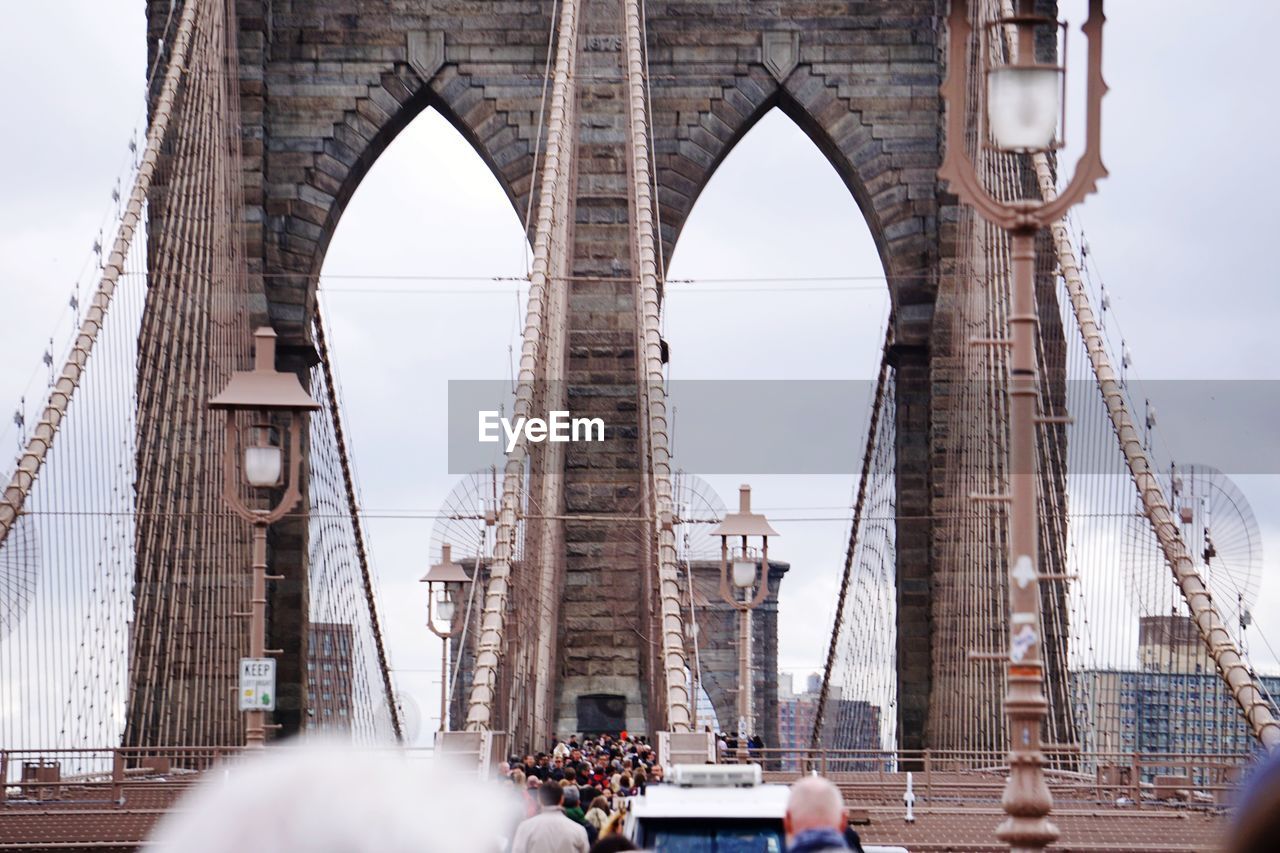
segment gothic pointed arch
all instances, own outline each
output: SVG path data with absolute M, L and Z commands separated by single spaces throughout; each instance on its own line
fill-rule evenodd
M 936 289 L 931 272 L 937 265 L 939 209 L 935 176 L 940 154 L 936 132 L 936 99 L 921 98 L 920 108 L 901 112 L 890 110 L 882 99 L 858 96 L 858 90 L 836 75 L 829 79 L 818 64 L 800 64 L 779 85 L 762 66 L 728 84 L 697 113 L 677 112 L 679 125 L 658 155 L 664 253 L 670 259 L 687 218 L 708 181 L 731 151 L 765 114 L 776 107 L 792 119 L 827 158 L 862 212 L 880 254 L 894 300 L 916 324 L 923 339 Z M 661 110 L 662 100 L 655 98 L 655 112 Z

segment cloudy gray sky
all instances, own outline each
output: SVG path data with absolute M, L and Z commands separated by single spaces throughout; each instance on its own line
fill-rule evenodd
M 1280 22 L 1280 6 L 1261 0 L 1237 0 L 1213 15 L 1203 3 L 1111 3 L 1106 39 L 1105 157 L 1112 175 L 1078 213 L 1135 362 L 1134 375 L 1150 378 L 1280 379 L 1280 348 L 1274 326 L 1280 315 L 1274 247 L 1280 182 L 1274 166 L 1276 68 L 1271 40 Z M 387 276 L 517 276 L 525 273 L 524 242 L 516 215 L 479 159 L 441 118 L 427 112 L 396 140 L 356 193 L 326 257 L 324 295 L 366 505 L 394 663 L 405 688 L 433 715 L 438 647 L 421 627 L 423 598 L 416 580 L 425 571 L 434 511 L 458 479 L 446 471 L 444 440 L 447 380 L 506 378 L 521 325 L 520 288 L 508 282 L 396 281 Z M 826 290 L 797 281 L 819 276 L 877 276 L 881 271 L 861 215 L 825 160 L 789 120 L 774 112 L 731 154 L 692 213 L 669 273 L 672 278 L 791 280 L 671 286 L 664 322 L 673 355 L 671 378 L 873 378 L 888 299 L 883 288 L 854 282 Z M 140 112 L 144 69 L 143 4 L 134 0 L 64 0 L 13 6 L 0 33 L 0 86 L 9 120 L 0 147 L 0 406 L 14 406 L 31 378 L 44 375 L 39 359 L 49 336 L 66 321 L 66 299 L 85 268 Z M 778 556 L 794 565 L 781 601 L 781 665 L 802 674 L 820 666 L 841 559 L 852 477 L 753 477 L 757 504 L 779 520 Z M 1255 629 L 1280 642 L 1280 482 L 1276 476 L 1236 477 L 1255 507 L 1269 553 Z M 1278 665 L 1263 643 L 1253 642 L 1254 659 L 1265 668 Z M 708 478 L 729 501 L 739 478 Z M 1070 3 L 1065 14 L 1078 22 L 1080 4 Z M 12 436 L 0 426 L 6 454 Z M 1209 407 L 1206 418 L 1231 418 Z

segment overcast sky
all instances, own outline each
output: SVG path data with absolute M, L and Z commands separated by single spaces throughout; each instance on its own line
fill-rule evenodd
M 1280 378 L 1280 295 L 1272 252 L 1277 234 L 1274 100 L 1280 74 L 1273 57 L 1280 5 L 1239 0 L 1217 15 L 1196 3 L 1113 2 L 1106 31 L 1105 158 L 1112 175 L 1078 213 L 1134 359 L 1134 375 L 1150 378 Z M 447 474 L 443 441 L 447 380 L 507 378 L 520 327 L 522 288 L 507 282 L 393 281 L 385 276 L 520 276 L 525 272 L 524 240 L 517 217 L 480 160 L 439 116 L 427 112 L 393 143 L 358 190 L 338 229 L 324 267 L 324 297 L 366 506 L 392 656 L 405 690 L 434 715 L 439 648 L 422 627 L 422 589 L 433 520 L 389 515 L 424 515 L 436 509 L 459 478 Z M 58 3 L 12 4 L 0 34 L 0 86 L 9 120 L 0 145 L 0 406 L 13 407 L 32 376 L 44 376 L 40 356 L 51 333 L 66 321 L 66 300 L 85 267 L 141 109 L 144 54 L 143 4 L 135 0 L 64 0 Z M 864 221 L 828 163 L 788 118 L 770 114 L 727 159 L 692 213 L 668 275 L 675 278 L 874 276 L 881 273 Z M 875 375 L 888 298 L 883 288 L 861 283 L 826 289 L 791 283 L 672 285 L 664 319 L 674 378 L 870 378 Z M 793 565 L 781 598 L 780 666 L 800 674 L 820 668 L 841 561 L 852 476 L 752 478 L 758 507 L 766 507 L 782 534 L 775 553 Z M 1256 628 L 1280 644 L 1280 484 L 1275 476 L 1236 477 L 1258 514 L 1268 555 Z M 708 478 L 729 503 L 738 477 Z M 1266 668 L 1277 664 L 1262 642 L 1253 642 L 1254 661 Z M 14 445 L 0 415 L 4 453 Z M 1205 418 L 1231 417 L 1206 405 Z

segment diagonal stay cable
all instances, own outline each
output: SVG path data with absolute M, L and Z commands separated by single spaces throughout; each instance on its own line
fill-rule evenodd
M 45 409 L 26 445 L 0 501 L 0 545 L 6 540 L 24 506 L 33 484 L 38 476 L 80 381 L 106 316 L 133 239 L 141 222 L 142 208 L 149 192 L 169 126 L 179 85 L 186 68 L 200 2 L 189 0 L 184 4 L 172 52 L 150 126 L 141 164 L 100 280 L 61 375 L 50 391 Z
M 351 520 L 362 585 L 375 642 L 375 647 L 396 740 L 403 741 L 403 729 L 395 699 L 368 559 L 368 554 L 341 415 L 321 311 L 318 299 L 313 319 L 316 342 L 326 386 L 326 404 L 329 410 L 337 446 L 344 489 Z
M 869 421 L 866 444 L 840 586 L 815 717 L 809 745 L 811 750 L 816 750 L 819 745 L 842 622 L 858 541 L 878 431 L 885 395 L 885 389 L 890 370 L 889 352 L 893 342 L 893 315 L 889 314 L 879 373 Z

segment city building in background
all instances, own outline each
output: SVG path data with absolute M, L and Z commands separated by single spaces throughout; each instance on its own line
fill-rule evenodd
M 352 727 L 352 693 L 353 631 L 349 624 L 314 622 L 309 625 L 307 674 L 308 680 L 308 729 L 312 731 L 331 732 L 350 732 Z
M 1125 764 L 1125 755 L 1171 753 L 1238 755 L 1254 750 L 1258 745 L 1214 667 L 1196 627 L 1188 616 L 1141 616 L 1139 628 L 1138 669 L 1099 668 L 1071 672 L 1072 689 L 1085 753 L 1111 754 L 1115 764 Z M 1280 676 L 1259 676 L 1263 689 L 1273 698 L 1280 694 Z
M 800 751 L 808 749 L 818 710 L 822 677 L 817 673 L 807 676 L 804 692 L 795 693 L 793 675 L 778 673 L 778 748 L 794 752 L 782 758 L 781 770 L 800 770 Z M 823 724 L 822 746 L 829 750 L 879 751 L 883 748 L 880 737 L 881 708 L 865 700 L 843 698 L 841 687 L 832 685 Z M 847 761 L 836 761 L 843 766 L 830 769 L 868 769 L 875 763 L 866 757 L 851 756 Z

